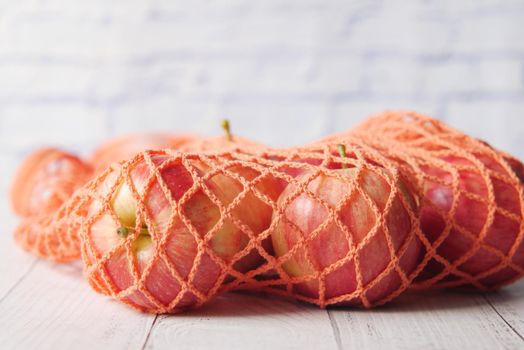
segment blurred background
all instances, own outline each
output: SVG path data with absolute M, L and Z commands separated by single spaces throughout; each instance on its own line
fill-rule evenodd
M 471 0 L 451 1 L 246 0 L 208 1 L 156 1 L 136 0 L 114 1 L 19 0 L 0 2 L 0 159 L 4 177 L 10 178 L 20 158 L 39 145 L 53 145 L 86 154 L 104 139 L 122 133 L 153 130 L 188 131 L 209 135 L 220 133 L 219 120 L 226 117 L 231 120 L 234 132 L 273 146 L 300 144 L 350 127 L 366 116 L 387 109 L 412 109 L 438 117 L 461 129 L 523 158 L 524 116 L 524 1 Z

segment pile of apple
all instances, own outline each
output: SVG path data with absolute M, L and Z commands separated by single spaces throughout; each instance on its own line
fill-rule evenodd
M 41 257 L 61 262 L 66 262 L 80 258 L 79 243 L 75 230 L 69 230 L 61 233 L 68 236 L 65 240 L 57 234 L 56 230 L 47 235 L 43 233 L 51 221 L 63 216 L 66 208 L 61 206 L 71 198 L 74 192 L 114 162 L 123 161 L 145 149 L 152 149 L 175 148 L 187 144 L 198 142 L 199 137 L 192 135 L 148 134 L 137 134 L 113 139 L 103 144 L 95 150 L 88 160 L 84 160 L 70 152 L 55 148 L 45 147 L 37 150 L 28 156 L 19 167 L 11 187 L 10 199 L 14 212 L 21 217 L 22 221 L 14 234 L 16 241 L 25 249 Z M 65 223 L 61 227 L 68 228 Z
M 15 234 L 22 247 L 45 258 L 65 262 L 83 257 L 85 276 L 96 291 L 113 297 L 139 310 L 157 313 L 176 312 L 203 304 L 219 293 L 232 290 L 262 290 L 285 295 L 321 306 L 340 305 L 370 307 L 387 303 L 412 286 L 420 288 L 467 285 L 482 289 L 497 288 L 524 276 L 524 214 L 523 165 L 515 159 L 430 118 L 409 112 L 396 112 L 371 118 L 355 129 L 302 147 L 274 149 L 231 135 L 226 124 L 227 135 L 212 139 L 170 136 L 165 139 L 141 136 L 108 143 L 87 163 L 69 154 L 31 157 L 23 166 L 13 187 L 13 202 L 16 212 L 25 217 Z M 20 181 L 21 177 L 32 177 L 31 181 Z

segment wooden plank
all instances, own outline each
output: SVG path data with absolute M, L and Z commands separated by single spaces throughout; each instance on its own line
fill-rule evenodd
M 0 222 L 2 222 L 2 230 L 0 233 L 0 301 L 12 291 L 13 287 L 27 275 L 37 262 L 37 258 L 32 255 L 27 253 L 17 246 L 13 238 L 13 231 L 16 226 L 18 219 L 9 211 L 7 203 L 5 200 L 0 203 Z
M 190 313 L 172 316 L 160 316 L 154 326 L 145 348 L 150 349 L 251 349 L 338 349 L 327 311 L 311 306 L 287 300 L 282 298 L 257 294 L 237 293 L 231 293 L 220 297 L 205 306 Z
M 362 349 L 488 349 L 515 349 L 524 347 L 524 341 L 499 316 L 487 302 L 483 294 L 452 291 L 422 292 L 406 294 L 393 303 L 381 308 L 373 310 L 350 311 L 344 310 L 329 310 L 330 315 L 334 321 L 340 335 L 342 347 Z
M 0 342 L 2 349 L 97 349 L 101 348 L 114 349 L 140 349 L 144 343 L 155 316 L 142 314 L 92 291 L 82 277 L 81 264 L 55 265 L 41 260 L 33 269 L 0 304 Z
M 486 298 L 488 302 L 498 314 L 524 342 L 524 279 L 518 283 L 507 287 L 498 292 L 494 293 L 486 294 Z

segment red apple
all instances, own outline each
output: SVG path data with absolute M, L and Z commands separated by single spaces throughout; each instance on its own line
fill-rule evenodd
M 57 210 L 63 202 L 69 198 L 77 188 L 84 184 L 91 177 L 92 171 L 91 167 L 74 155 L 58 149 L 50 148 L 44 148 L 36 151 L 27 157 L 18 170 L 11 188 L 10 196 L 13 209 L 18 215 L 26 217 L 33 216 L 51 214 Z
M 103 293 L 110 294 L 139 309 L 154 312 L 172 312 L 204 302 L 217 291 L 224 281 L 232 281 L 243 273 L 260 265 L 264 260 L 260 252 L 255 249 L 249 249 L 250 234 L 255 238 L 270 227 L 272 207 L 256 196 L 252 190 L 245 192 L 241 179 L 251 181 L 261 174 L 258 170 L 239 165 L 226 166 L 229 172 L 235 174 L 239 179 L 214 171 L 203 161 L 194 158 L 183 163 L 180 158 L 159 153 L 152 155 L 149 166 L 147 160 L 141 158 L 130 168 L 130 177 L 125 181 L 118 177 L 118 171 L 108 174 L 97 190 L 99 195 L 109 199 L 109 209 L 100 199 L 91 202 L 85 222 L 94 221 L 83 235 L 84 260 L 88 277 L 93 287 Z M 265 177 L 256 183 L 256 189 L 275 201 L 280 193 L 270 177 Z M 220 206 L 214 201 L 218 201 L 224 210 L 230 210 L 231 217 L 223 220 Z M 143 197 L 143 207 L 137 205 L 137 196 L 133 194 L 132 187 Z M 153 164 L 158 170 L 158 177 L 151 178 Z M 227 266 L 231 266 L 234 271 L 228 271 Z M 270 249 L 264 244 L 268 254 Z M 202 250 L 206 245 L 209 251 Z
M 129 159 L 138 153 L 145 150 L 168 149 L 176 149 L 188 143 L 196 142 L 200 138 L 194 135 L 186 134 L 174 135 L 176 134 L 151 133 L 128 135 L 110 140 L 97 148 L 92 155 L 89 161 L 93 168 L 96 174 L 98 174 L 112 163 Z
M 393 197 L 388 211 L 385 211 L 387 200 L 392 194 L 392 189 L 386 180 L 388 176 L 386 172 L 378 172 L 368 169 L 361 169 L 359 177 L 356 168 L 335 170 L 331 173 L 318 175 L 306 187 L 312 194 L 300 193 L 297 197 L 295 185 L 289 185 L 279 199 L 279 205 L 283 206 L 289 201 L 271 237 L 276 255 L 284 260 L 282 267 L 289 277 L 294 278 L 294 293 L 302 296 L 315 303 L 335 304 L 356 305 L 368 307 L 388 301 L 394 295 L 407 287 L 402 281 L 398 271 L 394 268 L 382 274 L 389 266 L 398 267 L 407 277 L 414 271 L 420 261 L 420 243 L 414 234 L 409 212 L 417 210 L 414 199 L 403 184 L 399 184 L 400 188 Z M 404 245 L 406 250 L 396 263 L 392 261 L 392 255 L 397 255 Z M 351 181 L 358 181 L 360 191 L 351 192 Z M 296 178 L 300 181 L 304 181 L 313 174 L 309 171 Z M 387 236 L 391 240 L 393 252 L 389 250 Z M 336 220 L 329 220 L 330 212 Z M 349 194 L 350 199 L 341 204 Z M 320 283 L 321 277 L 325 278 L 324 284 Z
M 448 287 L 468 284 L 483 289 L 493 289 L 512 282 L 524 275 L 524 245 L 522 225 L 524 220 L 523 173 L 524 168 L 521 162 L 493 148 L 485 142 L 477 140 L 449 127 L 440 121 L 412 112 L 387 112 L 367 120 L 350 134 L 356 134 L 391 158 L 399 163 L 414 180 L 418 180 L 423 190 L 421 208 L 421 228 L 436 251 L 436 255 L 429 253 L 431 259 L 419 278 L 419 287 Z
M 494 175 L 482 176 L 479 167 L 470 160 L 456 156 L 448 156 L 440 158 L 458 173 L 458 190 L 453 190 L 453 173 L 435 166 L 426 166 L 422 168 L 428 176 L 425 182 L 425 200 L 421 213 L 421 228 L 432 243 L 438 240 L 442 241 L 437 250 L 437 254 L 444 258 L 447 262 L 458 265 L 457 271 L 466 273 L 473 278 L 472 284 L 480 282 L 480 287 L 495 287 L 509 282 L 519 276 L 519 272 L 509 267 L 486 273 L 501 263 L 503 257 L 508 255 L 520 232 L 522 219 L 519 188 Z M 442 283 L 450 282 L 451 284 L 467 277 L 458 275 L 453 271 L 447 271 L 442 263 L 433 258 L 421 275 L 422 280 L 433 279 L 437 281 L 443 278 Z M 510 174 L 496 161 L 486 156 L 476 155 L 482 164 L 494 174 L 502 174 L 505 178 Z M 524 270 L 524 241 L 513 258 L 513 262 Z M 446 220 L 451 220 L 451 226 L 448 234 L 445 224 Z M 489 207 L 494 209 L 492 222 L 489 217 Z M 452 213 L 453 199 L 457 199 L 456 210 Z M 492 185 L 494 197 L 490 201 L 489 190 Z M 439 182 L 433 181 L 433 177 L 439 178 Z M 483 239 L 478 239 L 484 230 Z M 519 169 L 515 167 L 514 172 L 518 174 Z M 474 248 L 478 243 L 479 249 L 475 251 Z M 472 256 L 466 258 L 467 253 Z

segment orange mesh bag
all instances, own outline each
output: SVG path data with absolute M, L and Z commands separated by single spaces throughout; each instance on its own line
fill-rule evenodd
M 72 226 L 67 223 L 70 204 L 58 209 L 65 200 L 69 199 L 75 189 L 86 183 L 88 179 L 77 167 L 70 166 L 71 173 L 78 172 L 79 176 L 76 177 L 69 173 L 63 171 L 48 179 L 51 174 L 45 171 L 48 161 L 42 161 L 42 155 L 46 155 L 48 160 L 53 155 L 57 157 L 63 154 L 52 149 L 47 149 L 37 152 L 23 163 L 20 172 L 25 176 L 18 176 L 13 189 L 23 186 L 28 180 L 39 179 L 39 192 L 28 192 L 23 198 L 30 200 L 35 208 L 41 206 L 47 209 L 23 220 L 14 232 L 15 239 L 24 249 L 42 258 L 64 263 L 80 259 L 80 240 L 78 236 L 76 226 Z M 243 138 L 231 135 L 228 122 L 224 122 L 227 135 L 202 141 L 198 137 L 186 135 L 159 135 L 147 134 L 120 138 L 110 141 L 96 151 L 91 159 L 91 163 L 95 169 L 99 169 L 105 165 L 124 160 L 119 158 L 125 155 L 131 156 L 145 149 L 140 147 L 156 146 L 161 147 L 168 145 L 172 148 L 180 147 L 189 150 L 198 150 L 211 148 L 217 150 L 228 150 L 243 149 L 252 151 L 265 149 L 265 147 Z M 53 207 L 41 202 L 48 198 L 38 194 L 42 192 L 62 193 L 59 197 L 54 195 Z M 73 164 L 84 164 L 75 156 L 63 153 Z M 131 150 L 137 151 L 130 155 Z M 91 169 L 85 164 L 86 169 Z
M 15 239 L 24 249 L 44 258 L 48 258 L 58 262 L 68 262 L 80 258 L 80 243 L 75 231 L 65 226 L 63 214 L 66 210 L 55 213 L 61 205 L 71 197 L 75 190 L 85 184 L 93 174 L 98 174 L 111 163 L 121 161 L 149 148 L 175 148 L 187 143 L 196 141 L 198 137 L 191 135 L 146 134 L 124 136 L 109 141 L 95 151 L 88 165 L 74 155 L 55 149 L 47 148 L 36 151 L 22 163 L 11 189 L 13 206 L 17 214 L 25 217 L 14 232 Z M 49 224 L 52 220 L 59 222 L 64 231 L 60 230 L 48 229 Z
M 427 265 L 418 279 L 417 287 L 449 287 L 463 285 L 471 285 L 480 289 L 494 289 L 513 282 L 524 275 L 524 207 L 522 163 L 508 155 L 494 149 L 484 142 L 477 140 L 449 127 L 437 120 L 412 112 L 388 112 L 367 120 L 354 130 L 347 133 L 360 138 L 399 164 L 406 175 L 421 188 L 421 228 L 427 238 L 424 242 L 427 253 L 424 261 Z M 343 134 L 333 137 L 345 139 Z
M 177 149 L 186 144 L 195 142 L 200 139 L 197 135 L 150 133 L 127 135 L 110 140 L 97 148 L 92 155 L 89 161 L 94 170 L 95 174 L 100 174 L 106 167 L 115 162 L 126 160 L 144 150 L 153 149 L 162 149 L 166 148 L 173 149 Z
M 96 150 L 88 164 L 73 154 L 54 148 L 42 148 L 29 155 L 20 166 L 16 174 L 15 179 L 11 187 L 11 201 L 13 209 L 17 214 L 23 217 L 37 216 L 52 213 L 58 209 L 62 203 L 69 199 L 75 190 L 86 183 L 93 174 L 98 174 L 111 163 L 127 159 L 139 152 L 148 149 L 176 148 L 186 143 L 195 142 L 198 138 L 192 135 L 143 134 L 117 138 L 106 143 Z
M 85 274 L 93 288 L 140 310 L 155 313 L 176 312 L 203 304 L 220 292 L 242 289 L 264 290 L 289 296 L 322 306 L 344 304 L 369 307 L 390 301 L 407 288 L 419 271 L 421 255 L 420 233 L 417 218 L 417 199 L 403 182 L 395 165 L 370 148 L 346 140 L 347 156 L 339 156 L 335 145 L 279 151 L 269 149 L 257 155 L 237 152 L 206 153 L 180 153 L 168 151 L 147 151 L 122 164 L 114 165 L 79 191 L 69 202 L 63 216 L 52 221 L 48 227 L 57 231 L 79 230 Z
M 74 155 L 55 148 L 43 148 L 34 152 L 27 157 L 18 169 L 11 187 L 10 196 L 13 209 L 19 216 L 26 217 L 49 214 L 57 210 L 73 193 L 77 188 L 86 183 L 92 174 L 92 168 Z
M 24 218 L 14 232 L 14 236 L 17 243 L 26 250 L 39 257 L 62 263 L 66 263 L 77 260 L 81 257 L 80 246 L 80 240 L 78 236 L 79 228 L 76 221 L 71 221 L 68 214 L 74 210 L 74 206 L 81 197 L 78 190 L 75 194 L 56 211 L 50 214 L 33 217 Z

